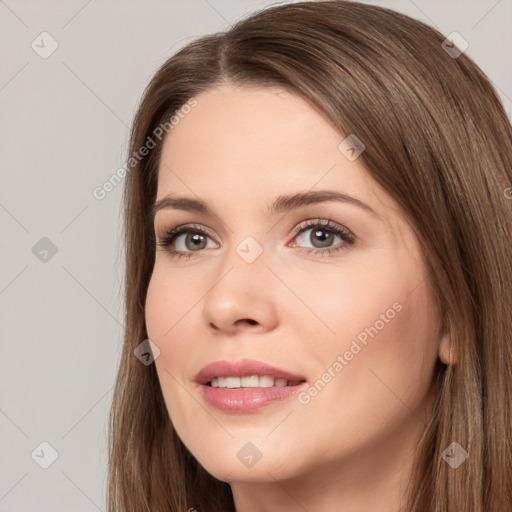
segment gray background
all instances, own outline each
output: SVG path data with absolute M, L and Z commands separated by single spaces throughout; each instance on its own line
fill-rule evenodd
M 93 188 L 100 186 L 126 161 L 128 130 L 142 91 L 157 68 L 176 50 L 198 36 L 224 29 L 247 13 L 276 2 L 212 0 L 131 2 L 91 0 L 61 2 L 0 0 L 0 43 L 1 61 L 0 90 L 2 174 L 0 191 L 1 255 L 0 296 L 1 333 L 0 460 L 0 511 L 44 512 L 105 510 L 106 425 L 123 335 L 121 231 L 121 183 L 101 201 L 92 196 Z M 512 0 L 444 1 L 420 0 L 366 2 L 397 9 L 439 29 L 445 36 L 457 30 L 470 44 L 467 52 L 493 80 L 511 116 L 512 99 Z M 34 39 L 43 52 L 51 47 L 37 36 L 46 30 L 60 46 L 45 60 L 30 47 Z M 39 443 L 48 442 L 59 455 L 46 470 L 39 465 L 51 462 L 51 449 Z

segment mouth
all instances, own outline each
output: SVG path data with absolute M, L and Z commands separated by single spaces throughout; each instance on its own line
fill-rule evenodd
M 230 388 L 251 387 L 260 387 L 264 388 L 276 386 L 283 387 L 290 385 L 295 385 L 307 379 L 302 375 L 296 374 L 289 371 L 260 361 L 247 359 L 233 361 L 221 360 L 209 364 L 200 370 L 194 379 L 197 383 L 214 387 Z
M 195 381 L 199 386 L 202 398 L 209 405 L 225 413 L 248 413 L 277 402 L 282 402 L 294 395 L 307 386 L 306 379 L 302 376 L 259 361 L 245 359 L 238 361 L 217 361 L 206 366 L 197 374 Z
M 260 376 L 256 375 L 250 375 L 252 376 L 237 377 L 233 376 L 215 377 L 205 385 L 214 387 L 230 389 L 253 388 L 285 387 L 290 386 L 295 386 L 306 381 L 304 380 L 297 380 L 291 381 L 284 378 L 280 378 L 267 375 Z

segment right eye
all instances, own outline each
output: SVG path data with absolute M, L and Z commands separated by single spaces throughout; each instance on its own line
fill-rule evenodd
M 190 225 L 176 227 L 167 231 L 159 240 L 157 245 L 166 249 L 172 257 L 188 257 L 192 256 L 194 252 L 199 252 L 203 249 L 214 248 L 218 248 L 218 244 L 213 241 L 213 247 L 208 247 L 208 241 L 212 240 L 206 232 L 198 226 Z

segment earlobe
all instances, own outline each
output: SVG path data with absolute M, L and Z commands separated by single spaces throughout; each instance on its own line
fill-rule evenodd
M 455 360 L 452 347 L 451 337 L 449 332 L 445 332 L 442 337 L 440 341 L 439 348 L 439 358 L 444 364 L 448 366 L 452 366 L 455 364 Z

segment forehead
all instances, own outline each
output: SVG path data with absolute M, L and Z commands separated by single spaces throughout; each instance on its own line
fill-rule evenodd
M 220 86 L 206 91 L 196 97 L 197 104 L 167 136 L 164 146 L 164 151 L 168 150 L 180 156 L 180 149 L 189 153 L 194 149 L 195 156 L 199 158 L 208 154 L 218 157 L 247 160 L 252 156 L 257 155 L 259 160 L 276 156 L 280 154 L 291 160 L 295 154 L 299 155 L 312 147 L 305 147 L 304 143 L 323 140 L 322 149 L 329 149 L 332 154 L 337 150 L 337 141 L 340 136 L 323 120 L 319 114 L 300 97 L 285 90 L 272 88 Z
M 187 178 L 197 186 L 208 181 L 215 181 L 217 185 L 246 186 L 268 184 L 281 185 L 285 183 L 309 189 L 335 166 L 341 172 L 344 167 L 344 181 L 359 181 L 364 177 L 359 164 L 349 161 L 341 155 L 338 147 L 344 136 L 336 131 L 325 119 L 302 98 L 284 89 L 255 87 L 237 87 L 224 85 L 207 90 L 196 97 L 197 104 L 169 133 L 164 142 L 160 167 L 160 185 L 179 185 L 177 178 L 169 169 L 186 174 Z

